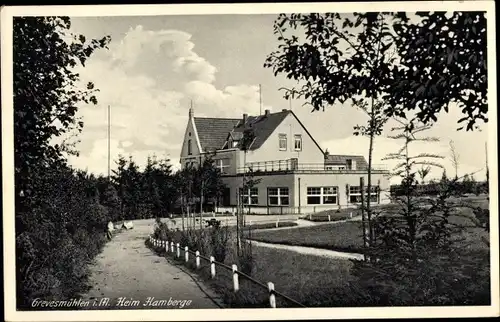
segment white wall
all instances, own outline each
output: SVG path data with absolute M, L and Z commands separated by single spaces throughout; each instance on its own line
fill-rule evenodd
M 247 163 L 252 162 L 256 162 L 280 160 L 284 160 L 294 158 L 298 158 L 300 163 L 324 163 L 324 157 L 323 153 L 318 147 L 293 115 L 291 112 L 288 115 L 264 143 L 260 148 L 254 151 L 249 151 L 247 155 Z M 280 151 L 279 146 L 279 134 L 283 133 L 287 135 L 287 151 Z M 302 136 L 302 151 L 295 151 L 294 146 L 294 135 L 299 134 Z
M 185 166 L 186 162 L 191 162 L 193 161 L 197 163 L 199 162 L 200 153 L 201 153 L 200 149 L 196 135 L 196 132 L 193 118 L 189 118 L 187 124 L 181 151 L 180 159 L 181 167 Z M 192 154 L 188 156 L 188 141 L 191 139 Z
M 318 212 L 324 210 L 332 209 L 357 207 L 357 204 L 352 204 L 348 202 L 346 191 L 346 185 L 355 186 L 359 186 L 360 177 L 364 177 L 365 185 L 367 184 L 367 174 L 353 174 L 349 173 L 337 174 L 320 171 L 316 173 L 298 174 L 287 174 L 256 176 L 253 178 L 262 180 L 257 184 L 259 203 L 257 207 L 252 207 L 251 211 L 255 213 L 279 213 L 281 212 L 298 213 L 300 208 L 300 213 Z M 338 204 L 318 205 L 307 205 L 307 187 L 324 187 L 326 186 L 334 186 L 338 187 Z M 267 208 L 268 199 L 267 190 L 270 187 L 289 187 L 290 203 L 288 207 L 277 207 L 269 206 L 269 212 Z M 389 182 L 388 178 L 381 174 L 372 174 L 372 185 L 379 185 L 381 190 L 380 197 L 380 204 L 386 204 L 390 202 L 389 186 Z M 238 188 L 242 186 L 242 176 L 236 177 L 227 177 L 223 178 L 224 183 L 230 188 L 231 195 L 230 200 L 232 206 L 237 206 L 236 193 Z

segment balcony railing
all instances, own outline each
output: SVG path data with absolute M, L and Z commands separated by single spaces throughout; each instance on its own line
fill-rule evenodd
M 366 173 L 368 169 L 348 169 L 346 165 L 344 169 L 331 169 L 332 165 L 326 165 L 323 163 L 300 163 L 295 159 L 289 159 L 285 160 L 279 160 L 256 162 L 247 163 L 245 167 L 241 167 L 237 169 L 237 173 L 260 172 L 315 172 L 338 173 Z M 384 165 L 372 165 L 372 173 L 389 173 L 388 168 Z

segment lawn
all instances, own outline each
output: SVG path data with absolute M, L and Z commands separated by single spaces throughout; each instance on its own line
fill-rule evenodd
M 307 306 L 336 306 L 355 305 L 355 299 L 351 297 L 347 285 L 351 277 L 349 272 L 352 265 L 351 261 L 339 260 L 310 255 L 306 255 L 263 247 L 253 246 L 254 267 L 251 276 L 262 283 L 273 282 L 275 286 L 275 290 Z M 268 290 L 253 283 L 241 276 L 239 280 L 240 289 L 238 293 L 233 293 L 232 275 L 231 271 L 220 266 L 216 266 L 216 279 L 210 279 L 210 267 L 208 261 L 202 260 L 200 269 L 196 270 L 193 259 L 186 265 L 191 271 L 195 271 L 200 278 L 204 280 L 211 288 L 221 296 L 226 306 L 236 308 L 264 308 L 269 307 L 269 301 Z M 237 263 L 234 244 L 224 263 L 230 266 Z M 299 307 L 278 295 L 276 297 L 277 307 Z M 168 255 L 169 260 L 179 265 L 186 266 L 183 262 L 184 255 L 182 251 L 180 259 L 174 258 L 172 254 Z M 156 252 L 165 257 L 163 249 Z
M 334 224 L 319 224 L 315 226 L 302 227 L 293 229 L 282 230 L 256 231 L 252 232 L 252 239 L 259 241 L 271 243 L 312 247 L 341 251 L 352 252 L 362 252 L 362 224 L 358 221 L 351 221 L 347 222 Z
M 361 216 L 360 209 L 356 208 L 347 208 L 343 209 L 338 209 L 326 210 L 314 213 L 311 213 L 299 218 L 315 222 L 321 222 L 336 221 L 348 219 L 352 217 Z M 393 204 L 385 204 L 381 205 L 372 205 L 373 210 L 388 212 L 394 212 L 397 206 Z
M 302 227 L 288 230 L 264 231 L 255 231 L 252 235 L 252 239 L 263 242 L 321 248 L 339 251 L 354 252 L 362 253 L 362 224 L 358 221 L 349 221 L 347 222 L 332 224 L 319 224 L 314 226 Z M 484 229 L 473 227 L 474 223 L 472 219 L 474 216 L 472 210 L 467 208 L 460 208 L 457 216 L 450 216 L 450 224 L 467 227 L 453 237 L 457 240 L 457 246 L 470 250 L 477 250 L 484 249 L 486 245 L 481 239 L 488 238 L 488 234 Z M 484 200 L 474 199 L 474 203 L 478 206 L 484 207 L 488 207 L 488 203 Z M 389 213 L 393 213 L 396 209 L 396 205 L 388 205 L 381 209 L 386 209 Z

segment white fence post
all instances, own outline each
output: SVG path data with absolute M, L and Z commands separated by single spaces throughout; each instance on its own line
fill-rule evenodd
M 331 220 L 331 215 L 329 213 L 328 218 L 329 223 Z
M 172 254 L 174 251 L 174 243 L 175 242 L 171 241 L 171 250 Z
M 276 298 L 274 292 L 274 284 L 272 282 L 268 282 L 269 299 L 270 307 L 272 308 L 276 308 Z
M 276 226 L 277 229 L 279 226 L 279 217 L 277 217 Z
M 175 257 L 179 258 L 180 256 L 180 244 L 178 243 L 176 244 L 177 248 L 177 255 L 176 253 L 177 256 Z
M 211 275 L 212 278 L 215 278 L 216 271 L 215 266 L 215 259 L 212 255 L 210 258 Z
M 349 216 L 352 220 L 353 214 L 352 216 L 352 211 L 351 211 Z
M 188 246 L 185 246 L 185 262 L 188 263 L 189 261 L 189 251 Z
M 200 252 L 198 251 L 196 251 L 196 268 L 199 269 L 200 267 Z
M 235 264 L 232 265 L 233 279 L 233 286 L 234 292 L 238 292 L 239 288 L 239 280 L 237 270 L 237 265 Z

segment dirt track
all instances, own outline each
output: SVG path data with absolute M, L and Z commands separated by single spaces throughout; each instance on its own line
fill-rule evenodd
M 187 273 L 184 268 L 176 266 L 163 258 L 156 255 L 145 246 L 144 239 L 153 231 L 154 219 L 134 221 L 133 229 L 116 234 L 97 257 L 95 264 L 91 266 L 91 277 L 92 289 L 82 299 L 89 299 L 97 306 L 91 306 L 90 309 L 149 309 L 184 308 L 188 309 L 203 308 L 218 308 L 221 302 L 214 293 L 194 276 Z M 100 301 L 104 298 L 109 298 L 109 304 L 104 300 Z

